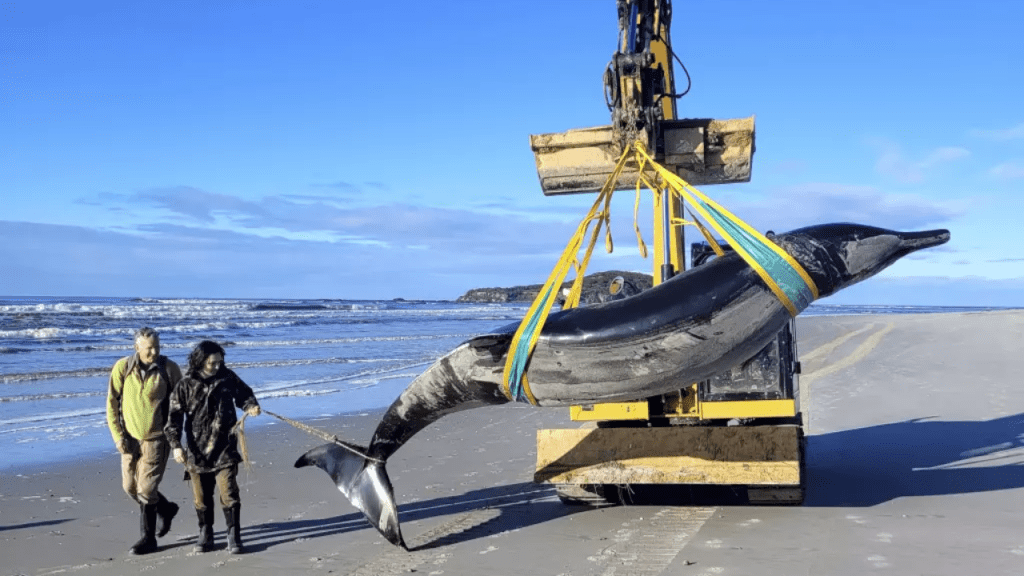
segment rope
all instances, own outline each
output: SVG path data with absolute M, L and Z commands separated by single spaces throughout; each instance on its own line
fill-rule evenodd
M 383 464 L 383 460 L 369 456 L 354 446 L 328 433 L 280 415 L 262 408 L 262 412 L 280 420 L 312 435 L 320 438 L 324 440 L 338 445 L 352 453 L 370 461 Z
M 244 467 L 248 473 L 252 473 L 252 465 L 249 457 L 244 429 L 244 423 L 248 415 L 246 412 L 243 412 L 242 417 L 235 425 L 232 431 L 237 438 L 238 448 L 243 460 Z

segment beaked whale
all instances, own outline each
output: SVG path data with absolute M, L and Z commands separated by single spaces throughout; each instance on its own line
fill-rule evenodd
M 629 298 L 550 314 L 525 372 L 536 403 L 541 407 L 632 400 L 673 392 L 681 382 L 700 382 L 757 354 L 785 325 L 792 316 L 759 276 L 738 254 L 728 253 Z M 414 380 L 384 414 L 367 448 L 351 444 L 326 444 L 308 451 L 295 462 L 295 467 L 317 466 L 329 473 L 339 489 L 391 543 L 405 548 L 391 485 L 385 467 L 386 461 L 416 433 L 445 415 L 472 408 L 511 402 L 501 386 L 505 361 L 517 323 L 467 341 L 445 355 Z M 908 253 L 948 242 L 949 231 L 899 232 L 856 224 L 829 224 L 803 228 L 770 238 L 805 268 L 822 298 L 873 276 Z

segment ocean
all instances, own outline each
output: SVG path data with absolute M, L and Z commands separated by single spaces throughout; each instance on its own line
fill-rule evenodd
M 133 352 L 133 331 L 146 325 L 160 332 L 161 352 L 184 368 L 189 351 L 199 341 L 210 338 L 226 348 L 225 363 L 252 387 L 264 408 L 291 418 L 306 419 L 385 408 L 420 373 L 439 357 L 470 337 L 521 320 L 528 304 L 466 304 L 447 301 L 375 301 L 325 300 L 24 297 L 0 297 L 0 454 L 0 472 L 9 472 L 21 466 L 57 462 L 114 450 L 105 419 L 106 390 L 111 367 L 120 358 Z M 888 306 L 840 306 L 814 303 L 803 315 L 820 315 L 978 311 L 983 308 Z M 247 420 L 247 430 L 253 430 L 274 420 L 266 416 Z

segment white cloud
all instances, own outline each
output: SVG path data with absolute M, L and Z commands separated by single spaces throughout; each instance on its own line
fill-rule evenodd
M 198 221 L 194 227 L 160 222 L 141 223 L 130 230 L 99 230 L 86 227 L 0 221 L 0 235 L 9 240 L 0 246 L 0 258 L 5 273 L 0 276 L 0 293 L 47 295 L 73 294 L 90 295 L 270 297 L 409 298 L 453 299 L 472 288 L 484 285 L 513 285 L 543 282 L 571 230 L 506 219 L 488 223 L 478 216 L 423 209 L 419 215 L 412 206 L 403 214 L 393 207 L 380 207 L 365 215 L 364 229 L 379 228 L 381 233 L 352 241 L 327 241 L 311 233 L 267 234 L 265 229 L 226 230 Z M 132 263 L 152 263 L 141 277 Z M 471 220 L 460 228 L 455 224 L 463 216 Z M 406 226 L 419 218 L 420 228 Z M 397 216 L 391 221 L 381 215 Z M 411 242 L 416 249 L 403 248 Z
M 941 147 L 934 149 L 915 159 L 907 156 L 900 146 L 892 142 L 883 140 L 875 140 L 874 144 L 880 151 L 880 156 L 876 163 L 876 170 L 881 174 L 905 183 L 918 183 L 926 180 L 928 173 L 946 164 L 968 157 L 970 153 L 967 149 L 960 147 Z
M 331 195 L 270 196 L 253 200 L 181 186 L 99 199 L 109 206 L 143 206 L 140 217 L 120 220 L 125 228 L 107 232 L 83 227 L 32 227 L 0 231 L 7 237 L 23 239 L 5 250 L 36 250 L 44 254 L 16 265 L 24 280 L 32 267 L 49 270 L 38 278 L 64 278 L 78 285 L 60 293 L 105 294 L 121 280 L 98 279 L 96 289 L 89 289 L 90 267 L 80 263 L 118 261 L 128 257 L 123 246 L 136 246 L 147 254 L 138 256 L 159 263 L 167 277 L 152 277 L 153 286 L 122 280 L 139 294 L 307 297 L 358 297 L 455 298 L 469 288 L 540 283 L 545 279 L 590 203 L 552 200 L 548 209 L 519 207 L 517 213 L 499 206 L 434 207 L 407 203 L 374 206 L 333 203 Z M 781 232 L 808 225 L 846 221 L 902 230 L 936 228 L 967 211 L 968 201 L 938 201 L 915 195 L 887 194 L 875 188 L 827 183 L 806 183 L 761 195 L 749 190 L 731 200 L 726 193 L 717 199 L 756 228 Z M 633 226 L 633 194 L 622 194 L 613 201 L 612 225 L 616 251 L 606 256 L 601 237 L 589 272 L 613 269 L 649 270 L 652 261 L 639 258 Z M 649 251 L 653 252 L 650 202 L 645 200 L 638 219 Z M 20 286 L 9 286 L 8 293 L 43 293 Z M 700 234 L 688 227 L 687 243 L 700 240 Z
M 726 206 L 757 229 L 770 229 L 780 232 L 809 225 L 838 222 L 850 222 L 900 230 L 910 230 L 940 226 L 966 213 L 970 205 L 970 200 L 939 201 L 915 194 L 886 194 L 874 187 L 824 183 L 806 183 L 771 191 L 760 199 L 728 201 Z
M 536 211 L 522 210 L 517 213 L 470 206 L 441 207 L 410 204 L 368 205 L 342 204 L 330 196 L 310 195 L 280 195 L 251 199 L 211 192 L 187 186 L 149 189 L 126 195 L 107 195 L 81 201 L 94 205 L 107 205 L 111 211 L 132 205 L 137 213 L 132 219 L 122 219 L 128 232 L 150 226 L 169 224 L 190 226 L 197 229 L 231 231 L 242 235 L 392 247 L 412 244 L 424 248 L 456 251 L 469 249 L 476 252 L 498 254 L 517 250 L 532 253 L 564 245 L 575 226 L 573 219 L 582 217 L 583 211 L 558 210 L 553 206 L 543 222 L 538 222 Z
M 1000 179 L 1017 179 L 1024 178 L 1024 162 L 1018 161 L 1012 161 L 999 164 L 989 170 L 989 174 L 993 177 Z
M 960 147 L 940 147 L 928 154 L 925 158 L 918 162 L 918 166 L 922 168 L 929 168 L 935 165 L 956 160 L 967 157 L 971 154 L 967 149 Z
M 970 133 L 973 136 L 992 140 L 1001 141 L 1024 138 L 1024 123 L 1019 124 L 1010 128 L 989 130 L 979 129 L 971 130 Z

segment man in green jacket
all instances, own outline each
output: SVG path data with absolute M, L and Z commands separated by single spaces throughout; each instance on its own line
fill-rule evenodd
M 157 550 L 156 536 L 165 536 L 170 529 L 172 519 L 178 511 L 178 505 L 167 500 L 157 489 L 164 474 L 170 451 L 163 429 L 166 422 L 171 391 L 181 378 L 181 371 L 178 365 L 160 354 L 159 335 L 153 328 L 143 327 L 135 333 L 134 347 L 135 353 L 116 362 L 110 374 L 107 399 L 107 422 L 116 447 L 121 456 L 123 490 L 140 505 L 140 540 L 131 547 L 131 554 L 146 554 Z M 156 529 L 157 515 L 162 520 L 158 535 Z

